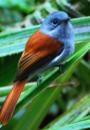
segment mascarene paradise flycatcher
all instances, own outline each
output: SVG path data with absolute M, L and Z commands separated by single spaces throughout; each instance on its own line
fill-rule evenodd
M 17 72 L 13 87 L 6 99 L 0 111 L 0 122 L 5 125 L 6 124 L 7 124 L 13 113 L 18 99 L 28 79 L 32 78 L 33 76 L 50 67 L 52 67 L 59 64 L 62 61 L 69 55 L 74 51 L 74 33 L 72 24 L 70 22 L 70 18 L 67 13 L 66 13 L 62 11 L 56 11 L 47 16 L 45 20 L 43 22 L 39 30 L 34 33 L 29 39 L 27 43 L 19 61 L 18 66 Z

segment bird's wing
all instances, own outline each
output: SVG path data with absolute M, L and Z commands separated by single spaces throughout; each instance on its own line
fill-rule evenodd
M 29 74 L 37 69 L 41 68 L 44 65 L 50 62 L 51 59 L 56 56 L 59 51 L 63 46 L 63 44 L 52 38 L 44 34 L 39 31 L 37 32 L 33 35 L 32 36 L 27 43 L 24 51 L 20 59 L 18 66 L 17 76 L 16 79 L 23 79 L 27 78 Z

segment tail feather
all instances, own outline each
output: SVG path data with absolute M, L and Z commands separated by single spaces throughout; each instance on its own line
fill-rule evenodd
M 26 82 L 26 80 L 22 81 L 16 81 L 16 82 L 13 87 L 11 91 L 7 97 L 0 111 L 0 122 L 5 125 L 6 123 L 7 125 L 7 123 L 11 117 L 13 113 L 18 99 L 23 89 Z

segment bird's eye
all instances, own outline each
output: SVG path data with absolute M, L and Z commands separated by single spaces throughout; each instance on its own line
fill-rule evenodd
M 52 22 L 53 25 L 55 26 L 59 24 L 59 20 L 57 19 L 53 19 Z

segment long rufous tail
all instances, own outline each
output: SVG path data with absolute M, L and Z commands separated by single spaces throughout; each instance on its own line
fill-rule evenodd
M 26 82 L 26 80 L 22 81 L 16 81 L 16 82 L 13 87 L 11 91 L 7 97 L 0 111 L 0 122 L 5 125 L 6 124 L 7 124 L 13 113 L 18 99 L 23 89 Z

